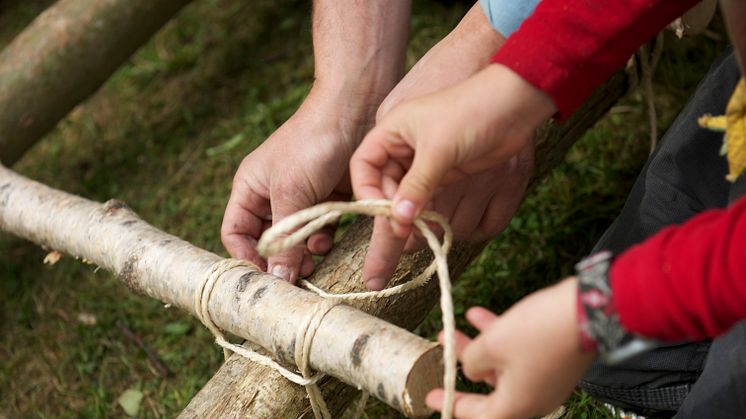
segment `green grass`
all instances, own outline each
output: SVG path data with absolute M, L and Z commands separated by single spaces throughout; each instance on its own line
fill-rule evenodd
M 205 0 L 193 3 L 131 59 L 93 98 L 79 107 L 14 167 L 21 173 L 51 185 L 98 201 L 114 197 L 124 200 L 148 222 L 204 248 L 224 254 L 219 239 L 219 227 L 234 171 L 241 159 L 289 117 L 308 91 L 313 71 L 308 2 L 288 1 L 224 2 Z M 118 417 L 124 415 L 116 400 L 126 390 L 134 387 L 144 393 L 140 417 L 170 417 L 178 413 L 221 364 L 221 354 L 208 333 L 195 319 L 146 297 L 133 295 L 109 274 L 65 257 L 53 268 L 41 264 L 45 252 L 30 243 L 2 235 L 0 249 L 0 417 Z M 521 296 L 569 274 L 574 262 L 588 251 L 618 211 L 647 154 L 648 128 L 640 94 L 632 93 L 573 148 L 566 161 L 527 199 L 506 232 L 493 242 L 457 283 L 454 291 L 459 315 L 472 305 L 482 305 L 501 312 Z M 669 37 L 656 82 L 657 106 L 662 127 L 669 124 L 723 44 L 701 38 L 676 42 Z M 409 66 L 454 25 L 466 9 L 463 5 L 443 6 L 427 1 L 416 4 L 412 22 L 412 40 L 408 57 Z M 0 45 L 6 44 L 46 3 L 15 0 L 0 4 Z M 174 374 L 168 378 L 159 378 L 140 349 L 124 336 L 119 325 L 127 325 L 158 353 Z M 570 405 L 572 418 L 608 418 L 595 401 L 579 393 Z M 418 331 L 431 338 L 440 327 L 436 309 Z M 392 412 L 372 402 L 369 417 L 386 417 Z M 85 325 L 77 319 L 84 312 L 96 317 L 96 325 Z

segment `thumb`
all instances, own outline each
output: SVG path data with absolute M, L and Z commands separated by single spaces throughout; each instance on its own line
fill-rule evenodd
M 416 151 L 411 167 L 402 179 L 394 196 L 392 212 L 392 226 L 395 234 L 400 237 L 407 237 L 410 233 L 412 224 L 417 216 L 432 198 L 453 162 L 450 153 L 433 148 L 428 149 L 420 149 Z
M 289 282 L 294 283 L 298 277 L 304 257 L 305 243 L 300 243 L 285 251 L 268 257 L 268 272 Z M 288 216 L 308 207 L 313 204 L 304 199 L 305 195 L 299 192 L 289 192 L 280 190 L 273 193 L 271 197 L 272 223 L 275 224 Z

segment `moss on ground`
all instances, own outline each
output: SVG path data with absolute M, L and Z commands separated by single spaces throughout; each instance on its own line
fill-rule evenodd
M 153 225 L 220 254 L 219 227 L 234 171 L 242 158 L 293 113 L 309 88 L 312 77 L 309 4 L 298 1 L 225 2 L 202 0 L 189 6 L 141 50 L 90 100 L 77 108 L 14 168 L 41 182 L 96 200 L 121 198 Z M 45 252 L 33 245 L 4 235 L 0 241 L 0 417 L 100 417 L 123 416 L 116 398 L 132 387 L 144 393 L 140 417 L 170 417 L 178 413 L 219 366 L 222 354 L 196 320 L 146 297 L 133 295 L 109 274 L 65 257 L 53 268 L 41 264 Z M 619 210 L 648 152 L 648 128 L 640 94 L 632 93 L 573 148 L 566 161 L 527 199 L 506 232 L 492 242 L 455 287 L 458 315 L 471 305 L 482 305 L 500 312 L 527 293 L 569 274 L 573 263 L 588 251 Z M 667 126 L 725 43 L 707 38 L 675 41 L 669 36 L 656 81 L 656 99 L 661 127 Z M 415 4 L 409 66 L 453 26 L 466 7 L 425 1 Z M 0 3 L 0 45 L 5 44 L 49 2 L 16 0 Z M 121 332 L 124 325 L 139 335 L 168 364 L 173 376 L 160 379 L 142 351 Z M 571 404 L 572 417 L 608 417 L 588 396 L 578 395 Z M 418 331 L 431 338 L 439 328 L 439 313 L 434 312 Z M 369 417 L 388 417 L 392 413 L 379 404 L 370 403 Z

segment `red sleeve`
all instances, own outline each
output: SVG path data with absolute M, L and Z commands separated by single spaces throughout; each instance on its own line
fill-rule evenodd
M 557 119 L 563 120 L 570 116 L 594 90 L 616 70 L 622 67 L 634 51 L 677 17 L 696 4 L 698 0 L 542 0 L 533 13 L 505 43 L 492 58 L 492 62 L 507 66 L 526 80 L 552 97 L 558 109 Z
M 651 238 L 621 254 L 614 262 L 610 271 L 614 303 L 623 326 L 633 333 L 668 341 L 697 340 L 715 337 L 725 332 L 738 321 L 746 318 L 746 196 L 726 210 L 715 210 L 702 213 L 680 226 L 666 228 Z

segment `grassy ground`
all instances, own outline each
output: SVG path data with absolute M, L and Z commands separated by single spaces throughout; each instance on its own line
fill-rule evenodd
M 78 108 L 14 168 L 20 172 L 50 185 L 100 201 L 115 197 L 125 200 L 146 220 L 201 247 L 221 253 L 219 227 L 232 176 L 240 160 L 290 115 L 308 90 L 312 72 L 308 4 L 298 1 L 220 2 L 216 0 L 200 0 L 187 8 L 114 76 L 94 98 Z M 139 417 L 170 417 L 178 413 L 218 367 L 222 359 L 208 332 L 190 317 L 144 297 L 134 295 L 108 274 L 65 258 L 52 268 L 41 264 L 44 252 L 32 244 L 0 235 L 0 417 L 108 417 L 125 415 L 116 400 L 129 388 L 144 393 Z M 524 204 L 506 232 L 494 241 L 461 279 L 455 289 L 458 314 L 471 305 L 484 305 L 500 312 L 528 292 L 569 274 L 573 263 L 588 251 L 618 211 L 648 152 L 648 128 L 640 95 L 631 94 L 577 145 L 563 163 Z M 670 38 L 655 81 L 660 124 L 668 125 L 724 43 L 703 38 L 676 42 Z M 454 25 L 466 9 L 463 5 L 445 6 L 429 1 L 417 2 L 413 17 L 410 65 Z M 48 2 L 9 0 L 0 3 L 0 46 L 6 43 Z M 126 326 L 156 351 L 174 374 L 161 379 L 140 349 L 122 332 Z M 571 403 L 571 417 L 608 417 L 589 397 L 578 394 Z M 438 313 L 433 313 L 418 331 L 431 338 L 438 328 Z M 369 416 L 382 417 L 392 414 L 380 406 L 371 406 Z

